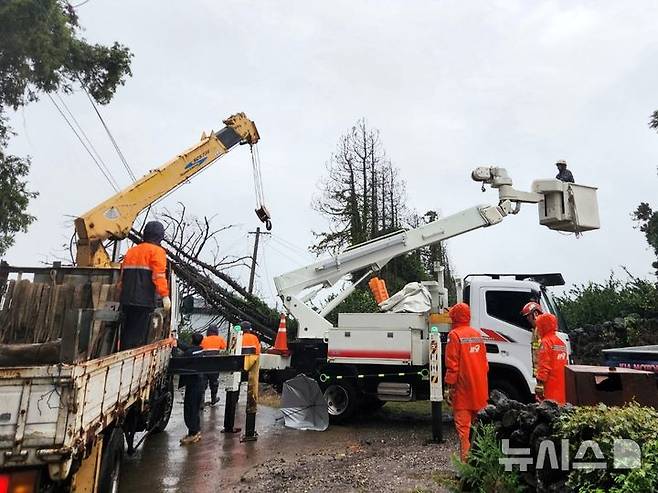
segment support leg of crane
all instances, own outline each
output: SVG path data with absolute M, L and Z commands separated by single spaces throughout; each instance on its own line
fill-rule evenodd
M 235 428 L 235 416 L 238 402 L 239 398 L 239 390 L 235 391 L 226 390 L 226 399 L 224 417 L 224 428 L 221 433 L 237 433 L 242 430 L 239 428 Z
M 432 443 L 443 443 L 442 417 L 442 401 L 432 401 L 431 404 L 432 433 Z
M 246 413 L 245 430 L 245 434 L 241 437 L 240 442 L 256 441 L 258 437 L 257 431 L 256 433 L 255 429 L 255 425 L 256 413 Z

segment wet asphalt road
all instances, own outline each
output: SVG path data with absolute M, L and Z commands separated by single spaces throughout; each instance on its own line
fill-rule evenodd
M 331 426 L 324 432 L 301 431 L 284 428 L 279 409 L 263 405 L 259 406 L 256 428 L 260 436 L 256 442 L 240 443 L 240 434 L 223 435 L 224 396 L 215 407 L 206 407 L 202 414 L 202 440 L 194 445 L 182 446 L 178 442 L 186 433 L 182 412 L 183 393 L 178 390 L 169 426 L 164 432 L 147 438 L 135 455 L 124 459 L 120 493 L 138 492 L 155 493 L 166 492 L 271 491 L 446 491 L 430 479 L 436 472 L 450 469 L 450 455 L 456 451 L 456 439 L 452 425 L 444 425 L 446 444 L 437 448 L 423 444 L 430 435 L 431 423 L 428 416 L 388 410 L 388 405 L 383 411 L 348 426 Z M 240 404 L 236 417 L 236 426 L 244 427 L 244 403 L 246 392 L 242 391 Z
M 336 442 L 346 442 L 351 438 L 345 434 L 345 428 L 332 428 L 322 433 L 285 429 L 282 420 L 276 420 L 282 415 L 278 409 L 259 405 L 256 428 L 259 434 L 257 442 L 240 443 L 240 434 L 222 434 L 225 396 L 218 405 L 204 408 L 202 419 L 202 440 L 194 445 L 182 446 L 178 442 L 187 432 L 183 419 L 182 392 L 177 392 L 171 419 L 165 431 L 147 438 L 133 457 L 125 457 L 121 480 L 121 493 L 140 492 L 156 493 L 165 492 L 211 492 L 234 489 L 243 474 L 252 467 L 274 457 L 301 454 L 328 440 Z M 236 415 L 236 427 L 243 427 L 245 418 L 244 407 L 245 392 L 241 392 L 241 402 Z

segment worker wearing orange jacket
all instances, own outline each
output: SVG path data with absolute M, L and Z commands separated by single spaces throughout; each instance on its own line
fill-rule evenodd
M 201 342 L 201 346 L 206 353 L 213 351 L 217 352 L 227 348 L 226 340 L 219 334 L 219 328 L 215 325 L 210 325 L 207 330 L 206 335 Z M 218 383 L 219 372 L 213 372 L 204 374 L 204 390 L 209 387 L 211 392 L 211 398 L 210 405 L 213 406 L 219 401 L 218 397 L 219 381 Z
M 252 324 L 248 321 L 242 321 L 240 325 L 243 332 L 242 341 L 242 354 L 253 354 L 260 355 L 261 351 L 261 346 L 259 338 L 253 333 Z
M 445 397 L 448 404 L 452 405 L 454 421 L 460 441 L 460 459 L 465 462 L 470 446 L 470 430 L 475 414 L 487 405 L 488 395 L 488 364 L 485 345 L 481 333 L 469 325 L 471 317 L 469 305 L 460 302 L 449 309 L 449 314 L 452 324 L 452 329 L 449 333 L 445 353 L 445 360 L 446 372 L 444 381 L 446 386 Z
M 535 388 L 535 395 L 538 400 L 550 399 L 560 404 L 564 404 L 566 400 L 565 381 L 565 367 L 568 363 L 566 344 L 557 336 L 557 318 L 551 314 L 544 314 L 537 317 L 536 324 L 541 341 L 538 357 L 537 384 Z
M 161 298 L 163 306 L 166 311 L 171 310 L 171 302 L 166 273 L 167 260 L 166 253 L 159 243 L 164 239 L 164 226 L 158 221 L 150 221 L 145 226 L 143 233 L 143 242 L 127 250 L 121 265 L 120 294 L 120 302 L 124 318 L 121 333 L 119 350 L 124 350 L 145 345 L 147 341 L 151 318 L 157 303 L 156 293 Z

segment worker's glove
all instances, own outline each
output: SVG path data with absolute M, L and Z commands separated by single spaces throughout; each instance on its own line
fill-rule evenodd
M 171 300 L 169 296 L 166 296 L 162 298 L 163 307 L 165 311 L 170 311 L 171 309 Z
M 451 406 L 452 405 L 452 401 L 454 389 L 452 386 L 448 385 L 444 387 L 444 402 Z
M 538 383 L 535 387 L 535 397 L 537 401 L 540 401 L 544 399 L 544 387 L 543 383 Z

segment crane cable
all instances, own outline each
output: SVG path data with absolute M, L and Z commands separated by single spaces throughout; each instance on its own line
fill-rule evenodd
M 264 194 L 262 182 L 261 165 L 259 152 L 258 147 L 255 143 L 251 148 L 252 162 L 254 182 L 257 204 L 257 208 L 260 208 L 264 206 Z
M 113 189 L 117 192 L 119 191 L 118 185 L 109 171 L 109 169 L 106 171 L 94 155 L 81 137 L 78 132 L 66 116 L 62 110 L 57 104 L 50 94 L 47 93 L 47 95 L 59 113 L 74 133 L 80 142 L 92 159 L 105 178 Z
M 272 227 L 271 216 L 264 204 L 264 194 L 262 182 L 262 176 L 259 151 L 257 145 L 253 144 L 250 147 L 251 151 L 254 182 L 255 191 L 257 203 L 256 214 L 260 221 L 265 224 L 267 231 L 271 231 Z

